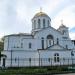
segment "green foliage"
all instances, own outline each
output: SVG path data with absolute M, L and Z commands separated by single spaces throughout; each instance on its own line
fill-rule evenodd
M 0 51 L 2 51 L 4 46 L 4 43 L 2 42 L 0 42 Z
M 0 50 L 1 52 L 4 48 L 4 37 L 2 37 L 0 41 Z
M 20 75 L 25 74 L 34 74 L 43 73 L 47 72 L 47 69 L 42 68 L 44 69 L 36 68 L 21 68 L 17 69 L 12 69 L 0 70 L 0 75 L 11 75 L 22 74 Z
M 65 73 L 69 73 L 71 71 L 65 70 L 67 71 L 63 71 L 67 68 L 63 67 L 58 66 L 60 67 L 55 66 L 57 67 L 33 67 L 19 68 L 11 68 L 0 70 L 0 75 L 47 75 L 45 74 L 50 75 L 51 74 L 52 75 L 52 74 Z

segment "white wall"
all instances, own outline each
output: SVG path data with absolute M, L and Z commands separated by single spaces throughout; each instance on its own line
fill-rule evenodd
M 74 65 L 75 63 L 75 53 L 74 51 L 74 56 L 71 56 L 71 50 L 60 50 L 62 49 L 58 50 L 48 49 L 50 50 L 39 50 L 39 52 L 37 51 L 13 51 L 12 54 L 12 66 L 15 67 L 19 67 L 32 66 L 39 66 L 39 57 L 40 59 L 40 66 L 44 66 L 57 65 L 65 65 L 70 64 L 68 65 L 72 64 L 72 57 L 74 59 L 73 62 Z M 7 55 L 6 61 L 6 65 L 4 66 L 9 67 L 11 66 L 11 52 L 9 51 L 4 51 L 1 53 Z M 60 61 L 58 62 L 54 62 L 54 55 L 55 53 L 59 53 L 59 55 Z M 29 58 L 35 58 L 31 60 L 31 64 L 30 65 Z M 50 62 L 49 63 L 48 58 L 50 58 Z M 46 58 L 42 60 L 41 59 L 41 58 Z M 63 60 L 64 57 L 65 60 Z M 28 58 L 27 60 L 25 59 Z

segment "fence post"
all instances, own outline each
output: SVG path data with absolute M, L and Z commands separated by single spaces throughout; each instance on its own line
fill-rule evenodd
M 49 64 L 50 66 L 50 58 L 48 58 Z
M 36 66 L 35 63 L 35 57 L 34 60 L 34 66 Z
M 59 59 L 60 63 L 60 67 L 61 65 L 61 58 Z
M 40 52 L 38 50 L 39 58 L 39 67 L 40 65 Z
M 63 64 L 64 66 L 65 61 L 64 57 L 63 60 Z
M 68 59 L 68 67 L 69 65 L 69 57 Z
M 19 66 L 19 56 L 18 58 L 18 68 Z
M 52 57 L 51 59 L 51 67 L 52 65 Z
M 31 68 L 31 58 L 29 58 L 29 65 Z

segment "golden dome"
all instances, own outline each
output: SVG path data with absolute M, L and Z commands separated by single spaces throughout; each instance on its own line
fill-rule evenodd
M 39 13 L 36 13 L 34 17 L 46 16 L 49 17 L 46 13 L 42 12 L 37 12 Z

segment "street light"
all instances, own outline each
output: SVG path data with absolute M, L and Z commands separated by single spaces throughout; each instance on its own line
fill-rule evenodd
M 12 66 L 12 49 L 11 51 L 11 68 Z
M 72 69 L 73 67 L 73 58 L 74 54 L 72 50 L 71 52 L 71 56 L 72 60 Z
M 39 59 L 39 67 L 40 65 L 40 53 L 38 49 Z

